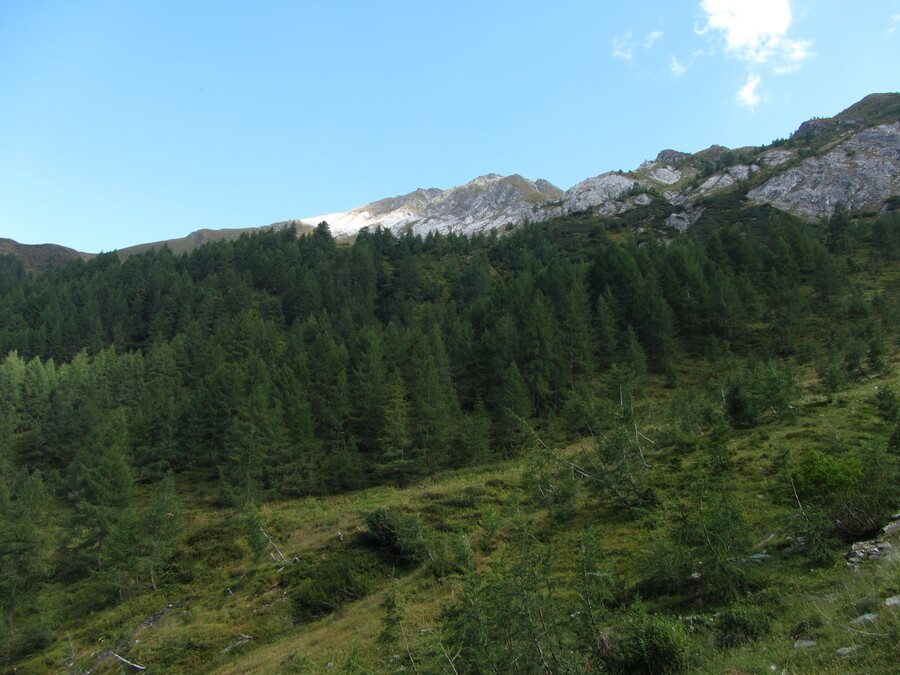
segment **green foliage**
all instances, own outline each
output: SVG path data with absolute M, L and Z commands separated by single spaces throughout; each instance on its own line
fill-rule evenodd
M 339 550 L 333 550 L 320 560 L 304 558 L 291 567 L 288 583 L 288 594 L 294 619 L 299 622 L 310 622 L 321 618 L 336 611 L 348 603 L 363 597 L 372 592 L 389 573 L 377 554 L 362 547 L 351 544 Z
M 800 499 L 825 503 L 840 494 L 844 494 L 856 489 L 862 476 L 862 468 L 856 459 L 831 456 L 816 450 L 807 450 L 801 457 L 792 474 L 792 479 Z
M 376 548 L 388 558 L 399 564 L 407 564 L 421 562 L 427 554 L 425 525 L 421 521 L 417 515 L 404 513 L 394 510 L 379 509 L 366 515 L 365 522 L 369 530 L 370 537 Z
M 681 623 L 674 619 L 650 613 L 642 603 L 631 607 L 629 613 L 624 618 L 617 634 L 613 636 L 612 652 L 603 662 L 615 673 L 675 673 L 687 671 L 695 661 L 694 649 L 687 631 Z
M 884 419 L 888 423 L 900 421 L 900 400 L 890 386 L 885 386 L 878 389 L 875 398 L 876 406 Z
M 699 494 L 661 526 L 656 541 L 647 558 L 648 573 L 643 585 L 652 594 L 676 593 L 685 598 L 693 597 L 702 601 L 716 601 L 733 599 L 750 587 L 753 581 L 753 571 L 747 558 L 752 549 L 751 534 L 743 514 L 730 495 L 720 486 L 713 491 Z
M 400 574 L 404 594 L 381 609 L 405 624 L 429 617 L 407 633 L 420 672 L 638 671 L 691 667 L 681 624 L 670 618 L 672 608 L 743 599 L 721 613 L 712 633 L 697 637 L 710 645 L 784 639 L 777 621 L 764 627 L 764 612 L 775 604 L 753 596 L 759 579 L 773 584 L 773 596 L 790 580 L 806 591 L 806 558 L 826 561 L 842 544 L 875 533 L 899 504 L 900 427 L 896 425 L 895 374 L 900 309 L 896 302 L 897 213 L 856 219 L 840 212 L 818 227 L 774 210 L 744 204 L 742 190 L 705 199 L 703 217 L 688 233 L 657 235 L 668 212 L 657 202 L 612 221 L 582 214 L 509 231 L 502 236 L 398 235 L 382 230 L 362 232 L 353 246 L 337 246 L 322 225 L 311 236 L 269 232 L 208 245 L 182 257 L 165 252 L 120 260 L 113 254 L 28 276 L 0 264 L 0 593 L 6 666 L 45 671 L 50 663 L 89 667 L 85 637 L 111 645 L 123 631 L 123 617 L 155 612 L 160 593 L 191 596 L 176 630 L 161 627 L 156 651 L 141 652 L 151 632 L 129 647 L 153 666 L 187 671 L 218 666 L 241 655 L 219 653 L 236 632 L 255 636 L 246 653 L 265 653 L 288 629 L 291 617 L 304 624 L 346 608 L 327 625 L 337 642 L 372 601 L 349 607 Z M 330 661 L 362 670 L 393 667 L 362 648 L 321 659 L 330 639 L 319 632 L 303 649 L 319 650 L 309 664 Z M 751 544 L 775 535 L 772 560 L 748 565 Z M 270 565 L 270 526 L 283 538 L 287 561 Z M 323 536 L 338 527 L 350 533 L 365 512 L 368 532 L 339 541 Z M 784 667 L 802 670 L 828 669 L 813 656 L 795 655 Z M 516 460 L 538 430 L 551 450 Z M 423 490 L 445 480 L 449 498 L 416 502 Z M 652 599 L 626 621 L 622 609 L 639 591 Z M 847 440 L 821 445 L 825 429 L 841 429 Z M 708 153 L 710 165 L 737 160 L 726 153 Z M 433 620 L 439 601 L 449 608 L 446 620 Z M 826 567 L 816 572 L 834 580 L 841 570 Z M 807 387 L 812 368 L 822 385 Z M 73 652 L 59 638 L 70 630 Z
M 459 601 L 449 610 L 446 618 L 450 643 L 454 651 L 458 651 L 457 670 L 464 673 L 505 672 L 517 669 L 523 673 L 554 672 L 577 672 L 584 660 L 569 649 L 566 627 L 571 611 L 556 581 L 549 575 L 550 551 L 536 540 L 528 528 L 520 525 L 514 534 L 511 550 L 500 564 L 485 572 L 472 571 L 463 579 L 459 594 Z
M 723 385 L 726 413 L 732 424 L 737 427 L 747 427 L 761 422 L 764 418 L 789 419 L 793 417 L 794 411 L 793 403 L 796 389 L 792 369 L 788 366 L 771 361 L 762 361 L 751 359 L 743 371 L 728 378 Z
M 771 616 L 765 609 L 745 603 L 734 603 L 721 612 L 716 618 L 715 627 L 718 632 L 717 642 L 721 645 L 727 647 L 733 647 L 758 640 L 768 632 L 771 624 Z
M 841 455 L 833 455 L 810 449 L 804 453 L 791 471 L 791 479 L 798 498 L 803 505 L 809 504 L 805 519 L 813 525 L 813 536 L 835 537 L 847 542 L 858 541 L 876 534 L 900 499 L 900 461 L 877 442 L 852 455 L 845 452 Z

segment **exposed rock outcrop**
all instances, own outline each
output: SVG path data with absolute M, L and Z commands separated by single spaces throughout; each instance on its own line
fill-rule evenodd
M 563 197 L 563 191 L 544 180 L 532 181 L 517 175 L 507 177 L 496 174 L 486 174 L 464 185 L 446 190 L 435 189 L 419 189 L 409 194 L 382 200 L 341 213 L 302 219 L 303 223 L 313 225 L 323 221 L 328 223 L 333 234 L 337 236 L 350 236 L 364 227 L 383 227 L 398 233 L 408 231 L 423 235 L 430 231 L 453 232 L 468 234 L 499 228 L 509 223 L 518 224 L 531 219 L 545 219 L 545 215 L 534 216 L 543 207 Z
M 798 165 L 788 169 L 748 193 L 748 199 L 758 203 L 769 203 L 793 214 L 808 217 L 830 216 L 838 202 L 852 210 L 880 211 L 887 198 L 900 193 L 900 121 L 881 125 L 851 134 L 822 156 L 807 158 Z

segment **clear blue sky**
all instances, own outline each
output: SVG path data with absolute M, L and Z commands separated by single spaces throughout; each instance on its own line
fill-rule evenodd
M 695 152 L 716 143 L 734 147 L 763 144 L 790 134 L 805 118 L 834 115 L 870 92 L 900 91 L 900 0 L 641 0 L 613 3 L 598 0 L 413 2 L 409 1 L 269 2 L 134 0 L 0 0 L 0 235 L 25 243 L 56 243 L 91 252 L 181 236 L 202 228 L 246 227 L 340 211 L 423 187 L 448 188 L 489 172 L 547 179 L 563 189 L 608 170 L 631 169 L 664 148 Z

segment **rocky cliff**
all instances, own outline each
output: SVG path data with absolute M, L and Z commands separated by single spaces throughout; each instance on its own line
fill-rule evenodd
M 183 239 L 140 245 L 119 252 L 123 256 L 166 245 L 175 252 L 187 251 L 208 241 L 232 238 L 261 229 L 293 226 L 301 233 L 325 220 L 336 238 L 349 238 L 365 227 L 385 227 L 396 233 L 412 232 L 423 235 L 431 231 L 471 234 L 587 211 L 603 216 L 616 216 L 653 203 L 662 203 L 668 210 L 666 224 L 679 230 L 689 228 L 703 213 L 704 198 L 729 191 L 736 192 L 749 203 L 768 204 L 801 217 L 813 219 L 829 216 L 839 202 L 854 212 L 881 213 L 896 205 L 900 194 L 900 94 L 872 94 L 834 117 L 807 120 L 788 138 L 766 146 L 731 149 L 716 145 L 694 154 L 667 149 L 630 172 L 608 172 L 580 182 L 565 192 L 544 180 L 533 181 L 518 175 L 486 174 L 466 184 L 445 190 L 431 188 L 381 200 L 346 211 L 240 230 L 199 230 Z M 83 254 L 61 250 L 43 250 L 0 241 L 0 250 L 32 258 L 28 268 L 35 271 L 62 259 Z
M 518 175 L 506 176 L 488 174 L 477 178 L 467 184 L 446 190 L 434 189 L 419 189 L 409 194 L 382 200 L 355 208 L 347 212 L 301 219 L 302 224 L 314 225 L 325 220 L 336 237 L 346 237 L 354 234 L 364 227 L 383 227 L 399 233 L 409 231 L 423 235 L 430 231 L 453 232 L 466 234 L 499 228 L 510 223 L 515 224 L 544 217 L 540 212 L 543 206 L 562 197 L 563 191 L 544 180 L 532 181 Z
M 813 219 L 830 215 L 839 202 L 853 211 L 876 212 L 885 210 L 890 199 L 900 194 L 900 94 L 874 94 L 832 118 L 813 119 L 803 123 L 789 139 L 766 146 L 731 149 L 716 145 L 694 154 L 664 149 L 657 157 L 628 172 L 612 172 L 589 178 L 564 192 L 543 180 L 533 181 L 517 175 L 507 177 L 490 174 L 449 190 L 421 190 L 352 209 L 347 212 L 298 220 L 311 226 L 325 220 L 336 237 L 348 237 L 363 227 L 382 226 L 398 233 L 410 231 L 420 234 L 435 231 L 469 234 L 589 210 L 599 215 L 617 215 L 650 203 L 657 196 L 676 208 L 667 222 L 681 231 L 700 218 L 702 198 L 739 189 L 750 203 L 767 203 L 798 216 Z

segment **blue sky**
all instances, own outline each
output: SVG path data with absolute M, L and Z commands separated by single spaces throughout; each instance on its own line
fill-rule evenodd
M 323 2 L 116 0 L 1 0 L 0 5 L 0 236 L 26 243 L 56 243 L 91 252 L 184 236 L 196 229 L 255 226 L 338 211 L 424 187 L 448 188 L 489 172 L 547 179 L 563 189 L 604 171 L 632 168 L 666 148 L 695 152 L 715 143 L 735 147 L 764 144 L 788 135 L 808 117 L 834 115 L 871 92 L 900 91 L 900 0 L 682 0 L 587 1 Z

